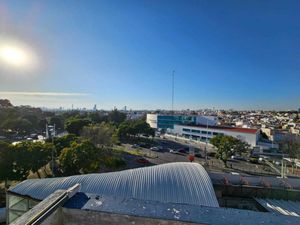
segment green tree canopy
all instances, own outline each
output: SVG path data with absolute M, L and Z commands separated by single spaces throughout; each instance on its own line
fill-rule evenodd
M 141 135 L 154 136 L 155 134 L 154 128 L 153 130 L 150 126 L 150 125 L 143 120 L 129 120 L 127 121 L 123 121 L 125 122 L 121 123 L 118 129 L 118 136 L 119 138 L 123 138 L 127 136 L 134 136 Z
M 119 126 L 122 122 L 126 120 L 126 114 L 121 112 L 116 109 L 109 112 L 107 119 L 109 123 L 110 122 L 117 126 Z
M 108 116 L 103 114 L 103 113 L 96 111 L 97 112 L 92 112 L 88 113 L 88 119 L 90 119 L 92 123 L 101 123 L 107 121 L 108 121 Z
M 65 128 L 69 133 L 74 134 L 78 136 L 79 135 L 81 130 L 83 127 L 88 125 L 89 123 L 90 125 L 90 121 L 86 119 L 75 118 L 71 118 L 66 121 Z
M 117 141 L 114 135 L 115 131 L 115 127 L 113 125 L 103 122 L 100 124 L 92 125 L 83 127 L 83 128 L 81 132 L 81 136 L 85 138 L 90 140 L 94 145 L 98 147 L 103 146 L 110 146 Z
M 7 181 L 12 179 L 14 177 L 13 168 L 13 164 L 14 160 L 10 144 L 6 142 L 0 141 L 0 180 L 2 180 L 6 182 L 6 187 L 7 185 Z
M 50 124 L 52 125 L 56 124 L 55 125 L 57 129 L 61 129 L 65 126 L 63 126 L 63 121 L 61 117 L 57 116 L 54 116 L 50 118 Z
M 67 134 L 69 135 L 65 135 L 61 137 L 55 137 L 54 139 L 54 143 L 56 151 L 56 155 L 58 156 L 60 155 L 62 150 L 65 148 L 70 147 L 71 143 L 77 140 L 79 138 L 74 134 Z
M 237 153 L 238 154 L 240 155 L 243 154 L 241 153 L 246 151 L 249 145 L 246 143 L 240 140 L 230 136 L 224 136 L 219 135 L 214 137 L 209 142 L 217 148 L 217 152 L 216 156 L 223 161 L 224 165 L 227 166 L 227 160 L 230 159 L 231 156 Z
M 77 141 L 72 142 L 71 146 L 63 149 L 59 157 L 60 167 L 62 170 L 64 175 L 70 175 L 87 173 L 92 172 L 97 172 L 99 169 L 99 162 L 98 158 L 99 154 L 98 151 L 99 151 L 90 141 L 86 140 L 82 140 L 81 142 L 75 142 Z
M 40 178 L 40 175 L 38 171 L 38 170 L 47 164 L 51 159 L 51 155 L 53 148 L 53 147 L 52 143 L 31 142 L 27 141 L 26 142 L 22 142 L 18 144 L 12 148 L 14 156 L 14 165 L 16 170 L 21 174 L 23 173 L 21 179 L 26 179 L 26 178 L 31 170 L 33 173 L 37 173 Z

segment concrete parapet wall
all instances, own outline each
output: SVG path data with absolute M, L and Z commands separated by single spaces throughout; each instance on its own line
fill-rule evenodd
M 242 185 L 241 186 L 235 185 L 214 185 L 214 188 L 219 198 L 222 196 L 244 197 L 250 198 L 251 197 L 265 198 L 280 199 L 287 200 L 300 201 L 300 191 L 298 190 L 282 189 L 263 187 L 250 186 Z
M 145 225 L 195 225 L 195 223 L 191 223 L 179 221 L 169 220 L 157 219 L 141 217 L 126 215 L 110 213 L 90 211 L 75 209 L 63 208 L 63 225 L 78 225 L 76 224 L 93 225 L 97 224 L 100 225 L 121 225 L 119 224 L 126 225 L 140 225 L 138 224 Z M 55 223 L 50 225 L 56 225 Z

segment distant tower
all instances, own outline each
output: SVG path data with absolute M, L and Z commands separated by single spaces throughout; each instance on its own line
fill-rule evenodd
M 124 107 L 124 111 L 126 112 L 127 111 L 127 107 L 125 105 Z
M 49 134 L 48 125 L 46 122 L 46 139 L 49 139 L 50 138 Z
M 93 108 L 93 111 L 97 111 L 97 105 L 95 104 Z
M 73 103 L 72 105 L 72 112 L 73 110 Z

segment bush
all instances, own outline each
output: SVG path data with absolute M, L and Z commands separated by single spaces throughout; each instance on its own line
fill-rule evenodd
M 117 169 L 122 168 L 126 166 L 126 163 L 122 158 L 114 156 L 108 156 L 110 157 L 106 157 L 104 161 L 104 164 L 106 168 L 115 169 Z
M 258 158 L 251 157 L 249 160 L 250 163 L 258 164 L 259 162 Z

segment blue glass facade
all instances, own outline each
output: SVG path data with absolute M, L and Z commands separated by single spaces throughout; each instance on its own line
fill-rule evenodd
M 177 115 L 158 115 L 157 120 L 157 127 L 161 129 L 173 129 L 175 124 L 181 125 L 186 124 L 192 124 L 196 123 L 196 116 Z

